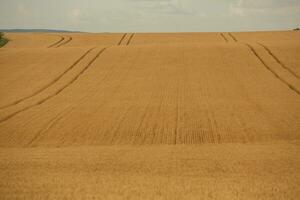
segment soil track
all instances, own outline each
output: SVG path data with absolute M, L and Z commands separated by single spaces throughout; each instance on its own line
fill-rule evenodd
M 60 40 L 59 40 L 53 44 L 48 47 L 49 48 L 51 48 L 56 46 L 63 42 L 65 39 L 66 38 L 62 36 L 58 36 L 60 37 Z
M 239 199 L 286 200 L 299 199 L 300 161 L 300 124 L 299 37 L 299 33 L 286 31 L 279 32 L 225 33 L 67 33 L 59 41 L 56 34 L 31 33 L 25 34 L 6 34 L 11 41 L 0 50 L 0 199 L 162 199 Z
M 278 75 L 272 68 L 268 66 L 265 62 L 258 54 L 255 50 L 250 44 L 246 44 L 253 53 L 261 62 L 266 68 L 267 69 L 278 79 L 283 83 L 288 86 L 288 87 L 299 95 L 300 95 L 300 91 L 292 85 Z
M 126 32 L 122 37 L 118 44 L 119 45 L 121 45 L 127 34 Z
M 300 79 L 300 76 L 299 76 L 293 71 L 282 63 L 278 58 L 279 57 L 276 57 L 268 47 L 260 43 L 257 43 L 264 48 L 278 63 L 279 64 L 285 69 L 288 71 L 297 78 Z
M 65 36 L 65 37 L 69 38 L 64 41 L 58 44 L 56 47 L 57 48 L 65 45 L 72 41 L 73 38 L 70 36 Z
M 238 42 L 238 40 L 234 37 L 232 33 L 228 33 L 228 35 L 234 40 L 232 41 Z
M 129 41 L 125 44 L 128 45 L 131 43 L 131 42 L 134 36 L 134 34 L 133 32 L 128 40 Z
M 225 40 L 224 41 L 228 42 L 228 40 L 223 33 L 220 33 L 221 37 Z

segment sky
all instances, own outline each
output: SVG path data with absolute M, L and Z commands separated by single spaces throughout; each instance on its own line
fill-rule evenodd
M 300 0 L 0 0 L 0 29 L 13 28 L 26 28 L 72 30 L 88 32 L 214 32 L 237 31 L 285 30 L 300 27 Z

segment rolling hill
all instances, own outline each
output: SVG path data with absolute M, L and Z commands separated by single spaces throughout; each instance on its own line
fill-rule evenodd
M 300 121 L 300 33 L 293 31 L 277 31 L 279 32 L 225 33 L 48 33 L 7 33 L 6 37 L 11 41 L 0 51 L 0 195 L 1 199 L 200 199 L 299 199 L 300 161 L 299 157 Z

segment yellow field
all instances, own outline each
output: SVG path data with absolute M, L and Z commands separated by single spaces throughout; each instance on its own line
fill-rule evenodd
M 300 32 L 287 31 L 282 32 L 224 33 L 111 33 L 100 34 L 78 33 L 43 33 L 5 34 L 11 40 L 0 52 L 0 199 L 231 199 L 300 199 L 300 193 L 300 58 Z

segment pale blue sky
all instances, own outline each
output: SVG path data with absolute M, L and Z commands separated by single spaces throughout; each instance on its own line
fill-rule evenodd
M 40 28 L 55 29 L 74 30 L 92 32 L 186 32 L 209 31 L 243 31 L 292 29 L 300 26 L 300 0 L 110 0 L 106 1 L 102 0 L 0 0 L 0 29 L 9 28 Z

